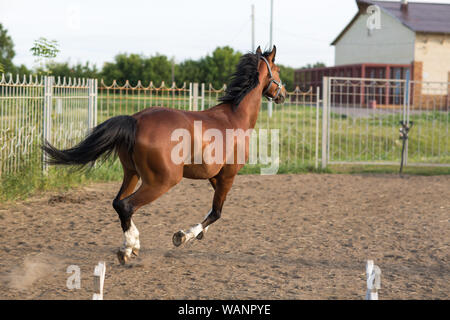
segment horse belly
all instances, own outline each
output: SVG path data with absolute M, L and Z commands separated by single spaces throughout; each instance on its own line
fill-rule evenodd
M 191 179 L 208 179 L 213 177 L 217 175 L 221 169 L 222 168 L 222 164 L 213 164 L 209 165 L 203 164 L 191 164 L 187 165 L 184 165 L 183 170 L 183 177 Z

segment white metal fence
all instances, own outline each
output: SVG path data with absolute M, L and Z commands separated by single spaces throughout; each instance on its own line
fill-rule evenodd
M 322 165 L 333 164 L 398 164 L 400 160 L 402 143 L 399 132 L 401 122 L 410 124 L 409 138 L 406 142 L 405 161 L 408 165 L 450 166 L 449 133 L 450 83 L 444 82 L 425 82 L 401 80 L 371 79 L 331 77 L 323 79 L 324 95 L 324 106 L 327 116 L 323 118 L 323 142 Z
M 0 82 L 0 174 L 14 173 L 21 169 L 34 163 L 40 165 L 43 156 L 40 149 L 43 139 L 46 139 L 59 148 L 66 148 L 78 142 L 96 122 L 96 80 L 90 79 L 61 79 L 48 76 L 15 78 L 2 76 Z
M 298 167 L 318 167 L 320 159 L 323 167 L 332 164 L 399 164 L 402 143 L 399 137 L 400 121 L 413 121 L 407 144 L 407 165 L 450 166 L 449 139 L 449 83 L 432 83 L 398 80 L 343 78 L 324 78 L 323 89 L 323 102 L 318 88 L 304 92 L 297 89 L 289 93 L 283 105 L 273 105 L 273 114 L 269 116 L 267 100 L 263 101 L 255 129 L 279 129 L 279 148 L 280 170 Z M 115 82 L 108 86 L 94 79 L 69 79 L 49 77 L 33 77 L 15 78 L 2 76 L 0 83 L 0 174 L 13 173 L 33 161 L 41 163 L 42 157 L 39 146 L 45 138 L 59 148 L 67 148 L 79 142 L 89 129 L 111 117 L 122 114 L 131 114 L 151 106 L 159 106 L 187 110 L 204 110 L 217 104 L 226 87 L 216 89 L 207 84 L 185 83 L 180 86 L 163 84 L 156 86 L 151 82 L 144 86 L 140 81 L 133 87 L 128 81 L 122 86 Z

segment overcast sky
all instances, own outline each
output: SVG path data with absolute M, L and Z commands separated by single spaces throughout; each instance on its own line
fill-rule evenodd
M 264 48 L 269 46 L 270 0 L 130 0 L 126 1 L 104 0 L 70 0 L 66 1 L 50 0 L 27 1 L 23 0 L 0 0 L 0 21 L 8 30 L 15 44 L 16 57 L 13 62 L 33 67 L 34 60 L 29 50 L 32 46 L 34 40 L 40 37 L 57 40 L 61 51 L 56 61 L 68 61 L 72 63 L 90 61 L 100 67 L 107 61 L 112 61 L 117 53 L 140 53 L 148 56 L 160 53 L 174 58 L 178 62 L 191 58 L 196 59 L 210 53 L 218 46 L 229 46 L 242 52 L 251 51 L 251 4 L 255 5 L 256 44 Z M 357 12 L 356 0 L 274 0 L 274 17 L 273 40 L 278 49 L 277 59 L 279 63 L 295 67 L 320 61 L 332 66 L 334 62 L 334 49 L 330 44 L 333 40 Z M 423 0 L 420 2 L 431 2 L 450 3 L 450 1 L 431 1 Z

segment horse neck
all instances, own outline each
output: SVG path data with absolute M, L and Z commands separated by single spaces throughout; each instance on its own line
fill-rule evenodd
M 257 119 L 260 109 L 262 98 L 263 87 L 264 85 L 263 81 L 264 77 L 260 76 L 260 80 L 258 86 L 251 90 L 243 99 L 237 109 L 235 113 L 240 120 L 244 122 L 246 129 L 253 128 L 255 127 Z

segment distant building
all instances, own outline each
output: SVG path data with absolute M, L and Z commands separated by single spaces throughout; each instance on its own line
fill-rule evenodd
M 356 0 L 359 9 L 355 16 L 334 40 L 331 44 L 335 46 L 335 67 L 308 69 L 296 69 L 293 83 L 301 88 L 321 86 L 323 76 L 335 76 L 390 79 L 408 79 L 420 81 L 427 81 L 450 82 L 450 4 L 422 3 L 404 1 L 380 1 Z M 379 6 L 380 29 L 368 27 L 368 20 L 370 16 L 367 12 L 368 8 L 373 5 Z M 439 92 L 420 92 L 425 90 L 415 90 L 413 99 L 418 99 L 420 95 L 440 95 L 448 100 L 450 88 L 446 86 L 440 86 Z

